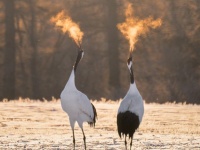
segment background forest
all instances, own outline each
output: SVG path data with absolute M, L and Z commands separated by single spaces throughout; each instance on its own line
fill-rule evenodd
M 50 22 L 50 18 L 62 10 L 67 10 L 72 19 L 79 24 L 81 29 L 84 33 L 83 41 L 82 45 L 85 51 L 84 57 L 77 70 L 76 83 L 77 88 L 87 94 L 90 99 L 99 99 L 102 97 L 115 100 L 123 97 L 127 92 L 129 85 L 129 74 L 126 63 L 129 52 L 129 43 L 115 26 L 125 20 L 124 12 L 126 3 L 122 0 L 102 0 L 98 1 L 90 0 L 50 0 L 46 1 L 40 0 L 0 0 L 0 7 L 0 101 L 4 98 L 12 99 L 20 97 L 35 99 L 40 99 L 44 98 L 49 99 L 53 96 L 58 98 L 67 81 L 76 58 L 77 48 L 74 42 L 69 36 L 55 29 L 54 25 Z M 200 103 L 200 0 L 170 0 L 166 1 L 156 0 L 129 0 L 133 7 L 135 16 L 141 19 L 151 16 L 155 19 L 162 18 L 162 26 L 156 29 L 152 30 L 145 36 L 140 37 L 133 52 L 135 80 L 142 96 L 146 102 L 157 102 L 162 103 L 168 101 L 172 101 L 192 103 Z

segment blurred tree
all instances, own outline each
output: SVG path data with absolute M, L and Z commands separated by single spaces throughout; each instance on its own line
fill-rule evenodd
M 118 32 L 119 32 L 116 26 L 118 22 L 118 16 L 117 11 L 118 13 L 117 6 L 117 1 L 113 0 L 106 0 L 105 3 L 105 4 L 107 7 L 106 22 L 105 20 L 106 26 L 105 25 L 107 36 L 106 41 L 107 39 L 108 48 L 109 70 L 109 89 L 110 87 L 113 95 L 114 96 L 110 96 L 115 99 L 119 99 L 121 95 L 120 94 L 120 87 L 121 89 L 120 82 L 120 70 L 119 63 L 120 65 L 119 54 L 119 43 Z
M 200 96 L 197 91 L 198 91 L 195 87 L 196 83 L 192 81 L 195 80 L 194 75 L 197 69 L 194 65 L 190 65 L 193 58 L 193 56 L 195 52 L 195 48 L 191 48 L 191 44 L 194 39 L 189 38 L 188 35 L 189 35 L 191 31 L 190 27 L 195 26 L 195 24 L 191 24 L 193 16 L 191 14 L 192 11 L 190 7 L 189 8 L 190 4 L 186 5 L 187 4 L 180 4 L 179 2 L 171 0 L 172 1 L 168 1 L 169 5 L 170 18 L 169 20 L 171 27 L 172 33 L 170 39 L 167 40 L 168 45 L 169 49 L 163 53 L 166 61 L 167 67 L 170 73 L 169 78 L 171 82 L 168 83 L 168 88 L 170 92 L 170 95 L 169 100 L 172 101 L 176 100 L 177 101 L 196 101 L 196 96 L 198 97 Z M 182 18 L 187 18 L 187 20 L 183 20 Z M 197 61 L 195 61 L 195 64 L 197 64 Z M 187 88 L 189 87 L 194 87 L 192 88 Z M 193 72 L 193 74 L 190 73 Z
M 15 54 L 15 15 L 15 0 L 4 0 L 5 10 L 5 42 L 4 61 L 4 69 L 3 92 L 3 96 L 4 98 L 13 99 L 15 98 L 15 59 L 16 61 Z
M 39 98 L 41 97 L 40 92 L 40 80 L 38 72 L 39 72 L 38 67 L 38 60 L 37 62 L 38 57 L 38 53 L 37 38 L 37 32 L 36 9 L 36 4 L 35 0 L 29 0 L 28 2 L 30 10 L 30 14 L 31 18 L 30 20 L 29 35 L 30 45 L 32 48 L 32 52 L 31 67 L 30 65 L 31 71 L 31 75 L 32 93 L 32 98 Z

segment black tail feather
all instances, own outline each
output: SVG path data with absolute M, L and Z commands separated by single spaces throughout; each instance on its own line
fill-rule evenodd
M 89 122 L 87 123 L 91 126 L 89 127 L 93 127 L 94 126 L 95 128 L 95 125 L 97 117 L 97 113 L 96 109 L 92 103 L 91 104 L 93 109 L 94 115 L 93 122 Z

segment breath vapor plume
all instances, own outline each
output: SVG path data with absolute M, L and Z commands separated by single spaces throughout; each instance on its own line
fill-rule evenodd
M 65 11 L 60 11 L 62 12 L 59 12 L 56 16 L 52 17 L 50 21 L 55 24 L 55 26 L 60 28 L 64 34 L 65 33 L 67 32 L 71 38 L 75 41 L 76 44 L 80 47 L 81 42 L 82 44 L 82 39 L 84 34 L 80 29 L 79 25 L 77 23 L 73 22 L 71 18 L 67 15 Z
M 130 47 L 130 51 L 131 53 L 134 49 L 135 45 L 138 40 L 138 37 L 141 35 L 145 35 L 149 30 L 151 28 L 155 29 L 156 28 L 160 26 L 161 26 L 162 22 L 161 19 L 152 20 L 154 19 L 151 17 L 149 17 L 143 20 L 141 20 L 133 15 L 133 11 L 132 6 L 131 4 L 128 4 L 128 8 L 127 6 L 125 13 L 126 18 L 125 22 L 117 24 L 118 29 L 120 30 L 125 37 L 125 38 L 129 40 Z

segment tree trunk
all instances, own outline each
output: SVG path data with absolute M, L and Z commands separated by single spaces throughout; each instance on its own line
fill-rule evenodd
M 4 0 L 5 10 L 5 40 L 4 65 L 5 66 L 4 69 L 3 94 L 4 98 L 13 99 L 15 98 L 15 30 L 14 15 L 15 11 L 14 4 L 14 0 Z
M 106 29 L 108 42 L 108 50 L 109 66 L 110 74 L 109 79 L 109 83 L 111 90 L 112 93 L 114 94 L 112 98 L 116 99 L 120 98 L 120 78 L 119 59 L 119 45 L 118 30 L 116 26 L 118 22 L 117 19 L 117 6 L 116 1 L 111 0 L 107 0 L 106 3 L 108 7 L 108 13 L 106 23 L 107 21 L 107 25 Z
M 37 67 L 38 65 L 37 63 L 38 51 L 37 47 L 36 30 L 36 24 L 35 7 L 35 1 L 33 0 L 29 0 L 29 4 L 31 16 L 30 29 L 30 43 L 33 51 L 32 51 L 31 68 L 31 75 L 32 91 L 32 98 L 40 98 L 41 94 L 40 96 L 39 83 L 38 71 Z

